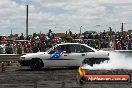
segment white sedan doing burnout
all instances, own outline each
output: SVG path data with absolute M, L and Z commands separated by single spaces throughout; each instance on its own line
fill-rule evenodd
M 86 63 L 92 66 L 92 65 L 96 63 L 97 64 L 98 64 L 102 61 L 107 60 L 109 60 L 109 52 L 101 50 L 97 50 L 85 44 L 75 43 L 61 43 L 63 44 L 58 44 L 54 46 L 45 52 L 32 53 L 24 55 L 20 57 L 19 62 L 21 65 L 22 66 L 28 66 L 33 70 L 41 70 L 42 68 L 53 67 L 76 67 Z

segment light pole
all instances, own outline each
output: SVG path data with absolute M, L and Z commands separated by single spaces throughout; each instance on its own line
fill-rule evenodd
M 28 4 L 26 7 L 26 39 L 28 36 Z
M 11 20 L 9 20 L 9 24 L 10 34 L 11 37 L 13 35 L 12 31 Z
M 121 23 L 121 33 L 123 36 L 124 28 L 124 24 L 126 23 Z
M 82 29 L 81 31 L 82 26 L 80 26 L 80 36 L 81 34 L 81 33 Z

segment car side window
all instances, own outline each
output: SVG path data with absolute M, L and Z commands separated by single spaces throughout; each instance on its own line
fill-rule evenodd
M 70 53 L 69 46 L 70 45 L 61 45 L 61 51 L 65 53 Z
M 76 51 L 76 46 L 75 45 L 71 45 L 70 48 L 70 53 L 75 53 Z
M 81 45 L 81 53 L 92 52 L 93 52 L 95 51 L 83 45 Z
M 80 45 L 76 45 L 76 53 L 81 53 L 81 46 Z
M 74 44 L 76 45 L 71 45 L 70 48 L 70 52 L 73 53 L 80 53 L 81 52 L 80 49 L 80 45 L 78 45 Z

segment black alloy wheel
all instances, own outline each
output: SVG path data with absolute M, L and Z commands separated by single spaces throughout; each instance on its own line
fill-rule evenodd
M 42 65 L 42 61 L 39 59 L 32 59 L 30 62 L 30 66 L 31 70 L 38 71 L 40 71 L 41 70 L 43 66 Z

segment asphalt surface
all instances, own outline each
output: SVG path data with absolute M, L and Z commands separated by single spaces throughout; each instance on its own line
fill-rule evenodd
M 56 68 L 48 69 L 44 69 L 41 71 L 32 71 L 28 69 L 20 69 L 17 67 L 7 67 L 5 71 L 6 72 L 0 72 L 0 88 L 132 88 L 132 82 L 123 84 L 117 83 L 119 84 L 115 83 L 110 84 L 106 83 L 90 83 L 82 85 L 78 84 L 78 83 L 76 78 L 78 70 L 74 68 L 71 69 L 67 68 Z M 132 76 L 132 70 L 121 70 L 127 74 L 131 74 Z M 119 70 L 116 70 L 118 73 L 122 71 Z M 100 72 L 102 71 L 97 71 L 97 73 Z M 103 72 L 105 72 L 104 70 Z

